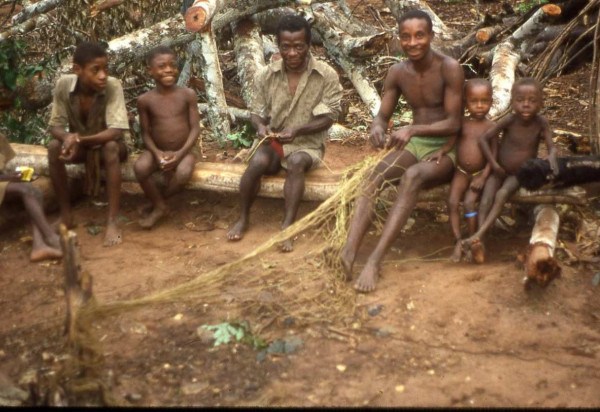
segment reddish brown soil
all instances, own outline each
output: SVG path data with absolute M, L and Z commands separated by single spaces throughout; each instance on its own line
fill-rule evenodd
M 299 326 L 292 319 L 276 318 L 259 333 L 268 341 L 294 336 L 301 338 L 304 346 L 292 354 L 269 354 L 261 361 L 257 350 L 245 344 L 214 346 L 196 335 L 198 326 L 232 320 L 241 313 L 231 292 L 224 290 L 220 303 L 208 305 L 200 302 L 153 306 L 105 320 L 95 326 L 106 359 L 101 374 L 117 401 L 125 405 L 166 405 L 431 406 L 483 406 L 600 407 L 600 289 L 590 282 L 598 266 L 569 266 L 562 262 L 563 276 L 544 289 L 525 293 L 521 281 L 523 273 L 516 260 L 528 244 L 531 222 L 521 221 L 509 232 L 493 228 L 487 243 L 489 260 L 485 265 L 453 264 L 444 259 L 451 253 L 452 240 L 447 223 L 439 223 L 446 209 L 441 205 L 423 205 L 414 212 L 415 225 L 397 240 L 386 258 L 378 288 L 373 294 L 356 296 L 356 313 L 370 310 L 373 316 L 357 316 L 341 324 L 318 323 Z M 85 225 L 104 225 L 106 209 L 84 200 L 75 208 L 83 269 L 93 276 L 95 297 L 102 302 L 136 298 L 181 283 L 244 255 L 278 231 L 283 214 L 283 200 L 259 198 L 253 209 L 251 230 L 240 243 L 225 242 L 226 228 L 237 217 L 237 196 L 186 191 L 173 200 L 173 215 L 150 232 L 138 227 L 136 208 L 145 201 L 137 185 L 124 184 L 122 202 L 124 244 L 111 248 L 102 248 L 102 233 L 91 236 Z M 60 363 L 59 355 L 66 353 L 62 328 L 65 309 L 61 264 L 29 264 L 30 230 L 19 221 L 0 231 L 0 372 L 16 383 L 29 370 L 48 371 Z M 586 116 L 579 101 L 586 101 L 588 67 L 553 81 L 552 89 L 571 91 L 545 110 L 552 123 L 586 135 Z M 326 160 L 332 168 L 363 158 L 371 150 L 363 140 L 349 144 L 329 143 Z M 300 237 L 291 256 L 270 251 L 264 258 L 284 267 L 286 259 L 301 258 L 310 246 L 306 237 Z M 214 231 L 194 232 L 184 227 L 187 222 L 214 221 Z M 377 236 L 370 233 L 362 248 L 355 271 L 359 271 Z M 450 21 L 462 21 L 449 11 L 457 2 L 440 2 L 440 15 Z M 300 217 L 315 209 L 317 203 L 303 203 Z M 574 241 L 574 234 L 562 228 L 560 240 Z M 252 326 L 258 319 L 247 317 Z M 77 404 L 94 403 L 84 399 Z

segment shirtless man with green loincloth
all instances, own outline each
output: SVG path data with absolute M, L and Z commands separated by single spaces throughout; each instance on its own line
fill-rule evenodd
M 462 99 L 464 75 L 458 61 L 430 49 L 433 35 L 431 18 L 424 11 L 414 10 L 406 13 L 399 20 L 400 44 L 408 59 L 390 67 L 385 81 L 381 107 L 371 126 L 370 137 L 374 147 L 396 148 L 376 166 L 367 183 L 363 193 L 356 203 L 346 243 L 341 252 L 341 262 L 348 280 L 350 280 L 357 252 L 374 216 L 374 204 L 378 193 L 387 183 L 400 181 L 398 197 L 390 211 L 381 236 L 354 286 L 357 291 L 368 292 L 374 290 L 383 257 L 404 226 L 417 201 L 418 192 L 422 189 L 449 182 L 452 177 L 454 168 L 454 154 L 452 150 L 456 134 L 459 130 L 462 116 Z M 413 113 L 413 124 L 394 130 L 386 142 L 385 133 L 390 119 L 401 95 L 405 98 Z

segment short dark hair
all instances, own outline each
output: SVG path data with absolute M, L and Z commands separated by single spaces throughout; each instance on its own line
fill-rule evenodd
M 465 95 L 468 90 L 469 89 L 478 86 L 483 86 L 488 88 L 490 92 L 490 94 L 493 90 L 493 88 L 491 84 L 487 79 L 479 78 L 474 78 L 466 81 L 464 87 Z
M 521 78 L 514 82 L 514 83 L 511 90 L 511 94 L 514 93 L 517 88 L 521 86 L 534 86 L 541 95 L 542 93 L 542 87 L 540 82 L 534 78 L 532 77 L 523 77 L 525 78 Z
M 100 44 L 95 42 L 90 42 L 86 41 L 77 45 L 76 49 L 73 56 L 73 63 L 74 63 L 82 67 L 84 66 L 92 60 L 101 57 L 107 57 L 107 52 L 105 48 Z
M 154 58 L 158 56 L 158 55 L 162 55 L 166 54 L 169 55 L 176 56 L 175 52 L 169 47 L 164 45 L 159 45 L 150 50 L 146 55 L 146 62 L 147 66 L 150 66 Z
M 310 45 L 311 43 L 311 29 L 310 25 L 306 19 L 299 15 L 293 14 L 288 14 L 290 15 L 285 15 L 281 18 L 277 27 L 276 35 L 278 44 L 280 41 L 280 33 L 284 31 L 293 32 L 297 32 L 305 29 L 305 39 L 307 44 Z
M 398 18 L 398 26 L 400 27 L 406 20 L 415 19 L 421 19 L 426 21 L 429 32 L 433 32 L 433 24 L 431 18 L 428 13 L 422 10 L 417 9 L 413 9 L 405 13 Z

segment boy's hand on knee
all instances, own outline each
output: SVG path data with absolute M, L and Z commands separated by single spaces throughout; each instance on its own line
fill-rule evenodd
M 79 135 L 77 133 L 73 133 L 67 135 L 63 141 L 62 147 L 61 154 L 59 158 L 64 161 L 71 161 L 74 157 L 77 152 L 78 145 L 81 143 Z

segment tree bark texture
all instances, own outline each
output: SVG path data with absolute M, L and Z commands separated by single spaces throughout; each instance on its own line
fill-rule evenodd
M 204 162 L 198 162 L 187 188 L 234 193 L 239 192 L 239 183 L 247 165 Z M 529 192 L 522 189 L 513 196 L 510 201 L 514 203 L 558 203 L 582 205 L 587 204 L 585 189 L 575 186 L 564 190 L 554 189 Z M 308 200 L 322 201 L 329 197 L 338 189 L 342 171 L 338 170 L 331 171 L 326 167 L 321 167 L 306 174 L 306 189 L 303 199 Z M 12 168 L 19 166 L 33 166 L 40 175 L 48 175 L 47 151 L 45 147 L 33 145 L 14 144 L 13 147 L 17 155 L 8 165 Z M 274 198 L 283 198 L 283 187 L 285 179 L 285 171 L 275 176 L 266 176 L 262 177 L 260 196 Z M 419 201 L 426 201 L 447 202 L 449 185 L 442 185 L 430 190 L 420 192 Z M 136 182 L 133 166 L 138 155 L 133 155 L 120 167 L 123 181 Z M 80 177 L 84 175 L 84 165 L 68 165 L 67 172 L 70 177 Z M 384 192 L 383 196 L 393 201 L 398 195 L 392 190 Z
M 525 261 L 526 278 L 524 280 L 525 287 L 528 288 L 534 283 L 545 288 L 554 278 L 560 277 L 561 269 L 558 263 L 554 258 L 554 253 L 559 226 L 559 215 L 553 206 L 541 204 L 537 206 L 534 210 L 536 217 L 535 223 L 530 240 L 528 252 Z
M 264 53 L 260 28 L 257 24 L 248 19 L 244 19 L 234 24 L 234 49 L 236 57 L 238 76 L 242 89 L 241 93 L 247 107 L 251 107 L 252 102 L 255 89 L 255 83 L 257 72 L 265 66 Z

